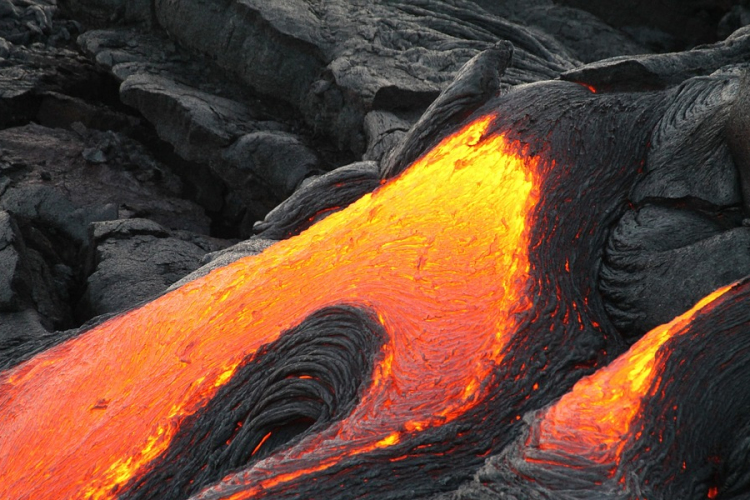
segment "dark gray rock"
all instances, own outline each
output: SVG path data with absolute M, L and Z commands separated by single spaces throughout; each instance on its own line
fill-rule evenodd
M 181 65 L 173 63 L 171 59 L 177 55 L 177 48 L 164 37 L 152 32 L 143 31 L 131 28 L 123 29 L 112 29 L 90 30 L 78 37 L 77 43 L 83 52 L 99 66 L 111 72 L 118 80 L 123 81 L 131 75 L 142 73 L 162 73 L 179 72 Z
M 224 164 L 217 168 L 218 172 L 227 182 L 241 190 L 243 184 L 247 184 L 248 174 L 266 184 L 271 194 L 277 197 L 278 202 L 288 197 L 297 187 L 305 177 L 317 168 L 318 164 L 317 154 L 303 144 L 297 136 L 285 132 L 275 131 L 263 131 L 246 134 L 241 137 L 223 153 Z
M 694 198 L 706 201 L 718 206 L 738 205 L 741 201 L 740 186 L 737 169 L 733 160 L 724 130 L 739 91 L 739 78 L 731 75 L 718 74 L 714 76 L 691 79 L 680 87 L 667 111 L 652 134 L 650 151 L 645 162 L 646 175 L 634 188 L 631 197 L 634 202 L 639 203 L 648 198 L 667 198 L 671 199 Z
M 316 171 L 319 162 L 316 154 L 295 135 L 278 131 L 262 131 L 244 135 L 224 151 L 221 160 L 212 163 L 212 168 L 221 179 L 232 188 L 234 197 L 239 202 L 244 215 L 240 230 L 241 235 L 248 237 L 253 223 L 264 218 L 267 213 L 292 193 L 307 175 Z
M 316 163 L 314 154 L 300 144 L 300 140 L 291 134 L 282 132 L 286 127 L 280 123 L 258 119 L 253 110 L 243 103 L 198 90 L 161 77 L 144 74 L 137 74 L 124 81 L 119 92 L 123 102 L 137 109 L 154 124 L 160 137 L 175 147 L 175 151 L 183 158 L 192 162 L 209 164 L 218 175 L 226 181 L 240 185 L 246 184 L 250 173 L 276 190 L 280 200 L 291 192 L 299 181 L 299 172 L 305 175 L 305 168 Z
M 20 13 L 18 8 L 14 4 L 11 0 L 0 0 L 0 18 L 8 18 L 6 17 L 16 18 L 20 17 Z
M 380 183 L 378 163 L 371 162 L 359 162 L 336 169 L 328 173 L 309 180 L 288 198 L 267 214 L 264 220 L 255 224 L 253 229 L 259 238 L 281 240 L 295 235 L 334 212 L 342 209 L 377 187 Z
M 500 91 L 501 77 L 511 63 L 514 47 L 506 42 L 498 42 L 495 46 L 480 53 L 465 64 L 458 73 L 455 79 L 432 103 L 418 121 L 404 137 L 403 141 L 385 156 L 381 165 L 381 174 L 383 178 L 389 178 L 400 173 L 421 155 L 435 145 L 480 106 Z
M 723 39 L 731 35 L 735 31 L 750 24 L 750 6 L 746 5 L 734 5 L 729 12 L 724 15 L 720 21 L 717 28 L 717 36 L 719 39 Z
M 742 28 L 723 41 L 712 45 L 700 46 L 688 51 L 664 54 L 632 56 L 619 56 L 593 63 L 560 74 L 562 79 L 591 85 L 600 90 L 638 90 L 659 89 L 677 85 L 692 77 L 708 75 L 726 66 L 750 63 L 750 28 Z
M 363 117 L 372 109 L 424 109 L 452 79 L 455 73 L 466 61 L 501 38 L 513 41 L 518 53 L 516 64 L 506 75 L 507 83 L 517 83 L 554 77 L 575 64 L 564 47 L 550 37 L 483 12 L 470 2 L 462 1 L 449 3 L 440 1 L 351 3 L 340 0 L 323 4 L 298 0 L 292 2 L 232 1 L 207 9 L 199 0 L 181 0 L 177 2 L 155 1 L 158 21 L 175 40 L 196 51 L 211 55 L 221 67 L 236 75 L 257 92 L 285 100 L 301 110 L 307 123 L 338 139 L 340 147 L 362 154 L 366 143 L 362 130 Z M 214 26 L 226 26 L 217 31 Z
M 89 318 L 103 314 L 123 311 L 145 300 L 153 298 L 166 290 L 168 286 L 199 267 L 207 249 L 216 250 L 224 245 L 217 240 L 193 235 L 187 237 L 179 232 L 172 232 L 149 219 L 128 219 L 91 224 L 91 242 L 88 253 L 86 275 L 86 289 L 77 306 L 78 318 Z M 196 244 L 196 237 L 201 239 L 201 245 Z
M 54 268 L 49 262 L 55 260 L 56 252 L 49 241 L 39 232 L 30 227 L 25 227 L 21 230 L 8 212 L 0 211 L 0 312 L 0 319 L 7 312 L 17 312 L 33 310 L 40 325 L 49 330 L 70 324 L 71 312 L 66 300 L 70 298 L 68 294 L 72 284 L 72 270 L 59 262 Z
M 75 94 L 83 88 L 92 88 L 88 98 L 97 99 L 105 87 L 102 77 L 85 58 L 67 49 L 48 47 L 27 47 L 6 43 L 1 44 L 8 51 L 4 58 L 0 60 L 0 128 L 25 124 L 36 118 L 45 92 L 54 92 L 62 94 Z M 0 38 L 4 35 L 0 29 Z
M 82 98 L 51 91 L 39 93 L 39 107 L 35 119 L 38 124 L 52 128 L 72 128 L 74 123 L 80 123 L 85 127 L 104 131 L 109 130 L 126 132 L 140 124 L 140 119 L 134 116 L 126 114 L 99 103 L 86 100 Z
M 593 2 L 586 0 L 557 0 L 556 3 L 588 11 L 597 16 L 610 25 L 619 29 L 626 29 L 634 27 L 643 27 L 653 32 L 661 31 L 671 39 L 669 45 L 656 45 L 651 49 L 663 51 L 673 51 L 684 50 L 699 44 L 713 43 L 716 39 L 716 29 L 723 12 L 729 10 L 736 1 L 674 0 L 632 0 L 625 2 L 617 0 L 604 0 Z
M 51 186 L 39 184 L 32 184 L 9 188 L 4 194 L 0 202 L 0 207 L 10 212 L 15 216 L 28 220 L 33 220 L 61 232 L 78 244 L 84 244 L 86 237 L 86 228 L 89 223 L 104 218 L 117 217 L 116 207 L 112 206 L 88 207 L 77 207 L 60 191 Z
M 543 5 L 518 11 L 515 17 L 527 25 L 533 26 L 554 37 L 564 44 L 571 54 L 581 61 L 587 63 L 617 56 L 643 54 L 651 52 L 647 47 L 636 41 L 630 36 L 623 32 L 612 27 L 594 15 L 583 10 L 557 5 Z
M 0 311 L 16 311 L 21 307 L 23 300 L 19 293 L 19 288 L 27 288 L 30 277 L 23 258 L 26 250 L 19 230 L 9 214 L 4 211 L 0 211 Z M 22 292 L 28 293 L 28 289 Z
M 13 51 L 23 47 L 43 51 L 59 47 L 70 47 L 74 41 L 74 37 L 82 31 L 81 25 L 76 21 L 71 20 L 60 14 L 57 2 L 53 0 L 1 0 L 0 5 L 0 37 L 11 43 Z
M 0 59 L 4 59 L 8 57 L 10 55 L 11 49 L 11 44 L 7 41 L 4 38 L 0 37 Z
M 126 79 L 121 86 L 120 95 L 123 102 L 137 109 L 150 121 L 154 124 L 160 137 L 174 146 L 177 153 L 185 159 L 198 162 L 208 162 L 216 159 L 224 147 L 229 146 L 241 133 L 260 129 L 251 110 L 241 103 L 206 93 L 175 82 L 165 78 L 143 74 L 136 74 Z M 282 128 L 281 124 L 267 124 L 268 128 Z
M 153 2 L 149 0 L 66 0 L 66 7 L 75 17 L 95 26 L 113 22 L 135 23 L 150 26 L 154 24 L 155 20 L 153 14 Z
M 740 181 L 743 204 L 746 214 L 750 215 L 750 139 L 750 92 L 750 73 L 744 73 L 741 77 L 738 92 L 738 96 L 731 108 L 725 127 L 725 133 L 728 147 L 735 165 Z
M 10 181 L 0 197 L 0 207 L 18 216 L 54 228 L 80 244 L 86 241 L 88 224 L 94 221 L 146 215 L 170 228 L 187 230 L 208 234 L 210 223 L 202 208 L 193 203 L 179 198 L 181 187 L 180 180 L 147 152 L 143 146 L 120 134 L 77 127 L 85 136 L 73 131 L 29 125 L 22 127 L 0 130 L 0 148 L 4 162 L 12 167 L 8 175 Z M 89 159 L 107 160 L 99 163 L 88 161 L 84 156 L 85 150 Z
M 17 312 L 0 312 L 0 370 L 4 370 L 37 350 L 39 338 L 52 337 L 43 326 L 37 312 L 32 309 L 27 309 Z
M 318 161 L 285 124 L 268 118 L 268 103 L 247 98 L 245 91 L 213 74 L 196 58 L 187 57 L 173 42 L 155 33 L 142 33 L 132 29 L 109 29 L 89 32 L 80 37 L 79 43 L 85 52 L 123 81 L 119 91 L 121 100 L 138 111 L 153 124 L 160 138 L 173 146 L 178 156 L 190 164 L 178 174 L 188 182 L 206 207 L 235 219 L 240 235 L 289 194 L 311 167 L 317 167 Z M 215 177 L 218 181 L 214 191 L 225 192 L 225 185 L 233 186 L 232 192 L 219 202 L 214 201 L 217 193 L 207 193 L 212 181 L 206 177 Z M 254 160 L 240 158 L 244 153 L 261 157 Z M 271 152 L 269 146 L 280 150 Z
M 528 10 L 540 7 L 545 7 L 554 5 L 552 0 L 474 0 L 474 3 L 496 16 L 503 18 L 516 18 L 520 17 Z
M 408 121 L 391 112 L 375 110 L 369 113 L 365 116 L 364 123 L 364 129 L 367 140 L 367 148 L 363 156 L 363 160 L 368 161 L 379 161 L 388 153 L 400 144 L 413 124 L 413 121 Z
M 635 341 L 644 333 L 657 325 L 665 323 L 692 307 L 698 300 L 714 290 L 750 274 L 750 228 L 733 226 L 730 213 L 699 211 L 687 208 L 647 205 L 639 210 L 626 213 L 612 233 L 606 249 L 600 276 L 600 287 L 608 314 L 619 331 L 630 341 Z

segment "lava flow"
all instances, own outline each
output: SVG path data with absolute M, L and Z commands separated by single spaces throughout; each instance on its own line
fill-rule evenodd
M 596 373 L 581 380 L 555 404 L 541 413 L 539 422 L 533 433 L 535 446 L 542 452 L 556 451 L 562 454 L 581 456 L 603 465 L 610 465 L 613 476 L 622 459 L 621 455 L 632 428 L 641 416 L 641 406 L 645 397 L 657 387 L 667 356 L 657 357 L 660 348 L 668 349 L 667 342 L 676 336 L 685 334 L 695 314 L 730 290 L 728 286 L 717 290 L 701 300 L 690 310 L 668 323 L 655 328 L 633 345 L 630 350 Z
M 478 482 L 501 498 L 512 497 L 576 499 L 686 499 L 739 498 L 747 493 L 748 484 L 744 477 L 748 468 L 747 435 L 750 344 L 750 313 L 746 306 L 750 293 L 750 278 L 718 289 L 669 323 L 655 328 L 609 365 L 582 379 L 566 394 L 551 406 L 527 415 L 528 425 L 516 442 L 491 459 L 478 475 Z
M 476 405 L 517 326 L 517 316 L 529 309 L 529 221 L 539 198 L 538 162 L 498 134 L 483 135 L 495 116 L 487 114 L 446 139 L 402 175 L 296 237 L 279 242 L 258 256 L 242 259 L 136 309 L 104 323 L 2 374 L 0 381 L 0 498 L 103 499 L 126 495 L 126 485 L 149 471 L 150 465 L 168 449 L 184 421 L 199 412 L 252 356 L 320 309 L 343 304 L 372 312 L 387 335 L 360 400 L 352 414 L 292 449 L 285 461 L 315 449 L 321 455 L 318 470 L 342 458 L 396 445 L 407 436 L 452 421 Z M 273 458 L 259 464 L 263 473 L 254 487 L 231 498 L 241 498 L 308 472 L 301 469 L 283 474 L 271 473 Z

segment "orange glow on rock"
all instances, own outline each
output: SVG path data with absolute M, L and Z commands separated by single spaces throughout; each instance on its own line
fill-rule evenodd
M 717 290 L 702 299 L 693 308 L 666 324 L 656 327 L 637 342 L 629 350 L 607 366 L 577 382 L 575 386 L 556 403 L 541 412 L 536 428 L 531 432 L 527 446 L 546 452 L 545 457 L 553 456 L 557 450 L 568 456 L 580 456 L 604 465 L 611 465 L 613 474 L 620 461 L 621 452 L 628 440 L 629 432 L 641 409 L 642 400 L 649 396 L 661 373 L 658 353 L 667 341 L 685 332 L 689 324 L 698 312 L 731 289 L 731 285 Z M 533 461 L 528 455 L 526 460 Z
M 332 305 L 347 304 L 376 311 L 388 338 L 374 366 L 372 379 L 353 413 L 320 433 L 308 437 L 280 456 L 273 455 L 257 463 L 248 476 L 234 479 L 257 486 L 231 498 L 248 498 L 258 491 L 328 467 L 345 457 L 398 445 L 404 435 L 450 422 L 477 404 L 488 377 L 503 358 L 504 348 L 517 329 L 517 316 L 531 308 L 529 268 L 530 221 L 539 197 L 538 161 L 497 134 L 484 135 L 494 116 L 480 118 L 446 139 L 397 178 L 293 238 L 279 242 L 257 256 L 242 259 L 53 348 L 0 375 L 0 498 L 61 498 L 112 499 L 126 482 L 148 471 L 150 463 L 166 450 L 183 420 L 201 409 L 232 376 L 241 362 L 316 311 Z M 301 469 L 287 465 L 304 456 L 314 456 L 316 465 Z

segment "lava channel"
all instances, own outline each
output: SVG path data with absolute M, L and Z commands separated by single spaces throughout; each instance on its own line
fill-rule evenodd
M 276 243 L 258 256 L 241 259 L 58 345 L 0 375 L 0 498 L 220 498 L 358 496 L 385 492 L 406 497 L 439 490 L 438 479 L 464 480 L 487 456 L 510 442 L 524 412 L 541 407 L 568 389 L 582 375 L 609 361 L 619 345 L 594 294 L 592 276 L 606 233 L 606 220 L 613 220 L 637 174 L 649 125 L 657 118 L 662 98 L 656 94 L 594 94 L 573 83 L 553 82 L 544 86 L 522 86 L 487 107 L 507 110 L 509 119 L 489 110 L 472 119 L 394 179 L 290 239 Z M 361 354 L 368 374 L 335 411 L 326 405 L 346 382 L 347 363 Z M 279 380 L 280 392 L 253 399 L 265 369 L 282 369 L 285 348 L 294 362 Z M 544 103 L 548 119 L 524 125 L 529 140 L 521 141 L 508 121 L 532 116 L 526 108 Z M 623 132 L 620 143 L 600 131 L 614 109 Z M 352 329 L 362 330 L 361 350 L 341 343 Z M 268 404 L 280 427 L 274 427 L 252 408 Z M 569 148 L 581 137 L 592 138 L 587 149 Z M 565 106 L 547 107 L 551 95 Z M 318 331 L 332 341 L 314 343 Z M 313 343 L 308 354 L 298 337 Z M 565 111 L 581 102 L 577 116 Z M 239 442 L 252 443 L 247 450 L 236 449 Z

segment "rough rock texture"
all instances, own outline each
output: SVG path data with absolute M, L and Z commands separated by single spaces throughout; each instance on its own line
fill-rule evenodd
M 0 130 L 0 208 L 3 212 L 6 240 L 11 241 L 3 251 L 3 275 L 11 280 L 8 287 L 3 286 L 3 309 L 28 313 L 13 321 L 38 321 L 49 330 L 69 328 L 94 315 L 112 311 L 106 307 L 77 306 L 88 282 L 96 282 L 87 276 L 94 270 L 86 268 L 86 248 L 91 245 L 90 224 L 101 221 L 144 217 L 185 234 L 209 234 L 210 221 L 200 206 L 181 198 L 182 185 L 178 177 L 157 160 L 140 144 L 117 132 L 89 129 L 79 122 L 74 122 L 72 131 L 33 124 Z M 173 281 L 196 268 L 203 254 L 216 248 L 216 244 L 200 247 L 190 243 L 193 264 L 185 265 L 185 251 L 178 247 L 189 243 L 181 242 L 172 249 L 163 247 L 159 258 L 163 268 L 173 267 L 170 277 L 163 278 L 162 290 Z M 123 294 L 108 292 L 106 302 L 122 306 L 135 304 L 144 296 L 135 289 Z M 118 272 L 129 279 L 148 281 L 151 277 L 144 274 L 128 274 L 123 266 Z M 157 277 L 169 273 L 154 265 L 151 273 Z
M 745 213 L 750 215 L 750 143 L 747 139 L 750 134 L 750 78 L 746 72 L 741 77 L 737 98 L 731 108 L 728 119 L 725 125 L 725 133 L 728 147 L 740 181 L 740 186 Z
M 259 254 L 276 242 L 275 240 L 260 238 L 253 238 L 223 249 L 205 254 L 201 260 L 202 266 L 171 285 L 167 290 L 173 290 L 189 282 L 204 276 L 213 270 L 229 264 L 242 258 Z
M 640 210 L 628 212 L 619 222 L 608 243 L 600 278 L 600 285 L 607 304 L 609 313 L 616 326 L 632 341 L 656 326 L 667 322 L 693 305 L 698 297 L 702 297 L 714 290 L 750 274 L 750 228 L 738 224 L 738 213 L 714 213 L 677 206 L 644 205 Z
M 429 106 L 416 124 L 408 131 L 400 144 L 389 152 L 383 159 L 381 168 L 383 178 L 392 177 L 400 173 L 422 154 L 433 146 L 444 136 L 452 132 L 454 128 L 481 105 L 500 91 L 501 79 L 511 63 L 514 51 L 513 46 L 506 42 L 501 42 L 474 57 L 463 66 L 454 79 Z
M 0 310 L 11 311 L 17 310 L 21 306 L 22 300 L 21 294 L 27 292 L 26 288 L 31 281 L 31 277 L 24 261 L 26 250 L 19 230 L 9 214 L 4 211 L 0 211 Z
M 380 185 L 380 177 L 377 163 L 370 161 L 364 161 L 341 167 L 317 178 L 311 178 L 288 198 L 267 214 L 264 220 L 255 224 L 254 229 L 258 237 L 278 240 L 294 236 L 324 217 L 345 207 L 366 193 L 370 192 Z
M 724 132 L 739 92 L 739 77 L 731 74 L 719 73 L 712 76 L 689 80 L 681 86 L 672 106 L 652 134 L 651 147 L 644 166 L 647 174 L 633 192 L 632 200 L 637 203 L 649 198 L 664 198 L 668 199 L 695 198 L 720 206 L 738 205 L 741 201 L 738 173 Z
M 625 33 L 614 28 L 590 13 L 582 10 L 558 5 L 549 4 L 517 10 L 516 17 L 528 25 L 533 26 L 553 36 L 565 45 L 575 58 L 586 63 L 617 56 L 642 54 L 650 52 L 648 48 Z
M 246 215 L 250 224 L 260 219 L 281 201 L 291 195 L 304 178 L 317 170 L 318 160 L 316 154 L 302 143 L 298 137 L 283 131 L 266 130 L 242 135 L 235 143 L 224 151 L 217 173 L 245 199 L 250 207 Z
M 133 29 L 90 30 L 79 38 L 79 43 L 85 52 L 122 83 L 119 90 L 121 101 L 140 112 L 154 127 L 159 138 L 171 145 L 178 156 L 193 166 L 180 174 L 200 197 L 205 208 L 233 219 L 239 235 L 248 236 L 253 223 L 289 195 L 305 176 L 318 172 L 320 160 L 295 131 L 299 128 L 294 124 L 283 123 L 287 113 L 271 112 L 268 103 L 250 97 L 245 89 L 220 77 L 210 63 L 192 59 L 161 33 L 146 33 Z M 207 184 L 219 185 L 220 194 L 205 193 Z
M 0 202 L 2 207 L 18 216 L 31 220 L 40 219 L 80 244 L 86 241 L 89 222 L 132 216 L 148 216 L 170 228 L 206 233 L 209 229 L 210 222 L 200 207 L 179 197 L 182 189 L 179 178 L 153 157 L 139 144 L 116 132 L 101 132 L 80 126 L 75 127 L 80 132 L 31 124 L 22 127 L 10 128 L 0 131 L 0 165 L 4 166 L 2 176 L 8 181 Z
M 405 119 L 392 112 L 376 110 L 368 113 L 364 118 L 364 129 L 367 140 L 367 148 L 363 156 L 363 160 L 380 161 L 383 157 L 400 143 L 410 128 L 412 120 Z
M 697 76 L 706 76 L 724 67 L 746 65 L 750 60 L 750 28 L 742 28 L 731 35 L 725 40 L 709 45 L 696 47 L 688 51 L 662 54 L 627 56 L 619 56 L 592 63 L 566 72 L 561 75 L 563 79 L 591 85 L 600 90 L 619 90 L 658 89 L 678 85 L 689 78 Z
M 90 225 L 91 233 L 86 265 L 84 272 L 87 277 L 85 290 L 77 306 L 79 317 L 89 318 L 103 314 L 122 311 L 162 293 L 173 283 L 198 268 L 205 253 L 217 250 L 222 244 L 209 238 L 180 231 L 171 232 L 149 219 L 126 219 L 94 223 Z
M 411 109 L 425 107 L 452 78 L 463 63 L 500 37 L 508 38 L 517 47 L 517 60 L 506 79 L 511 84 L 553 77 L 574 64 L 564 47 L 552 38 L 480 11 L 470 2 L 457 2 L 453 5 L 427 0 L 416 2 L 349 2 L 341 0 L 321 4 L 299 0 L 281 3 L 260 1 L 226 2 L 207 10 L 200 1 L 187 0 L 178 2 L 155 1 L 158 20 L 168 33 L 182 44 L 213 57 L 221 67 L 235 74 L 258 92 L 285 100 L 299 107 L 308 122 L 337 138 L 341 146 L 361 154 L 366 144 L 361 125 L 364 114 L 373 109 Z M 216 25 L 226 26 L 224 30 L 213 29 Z

